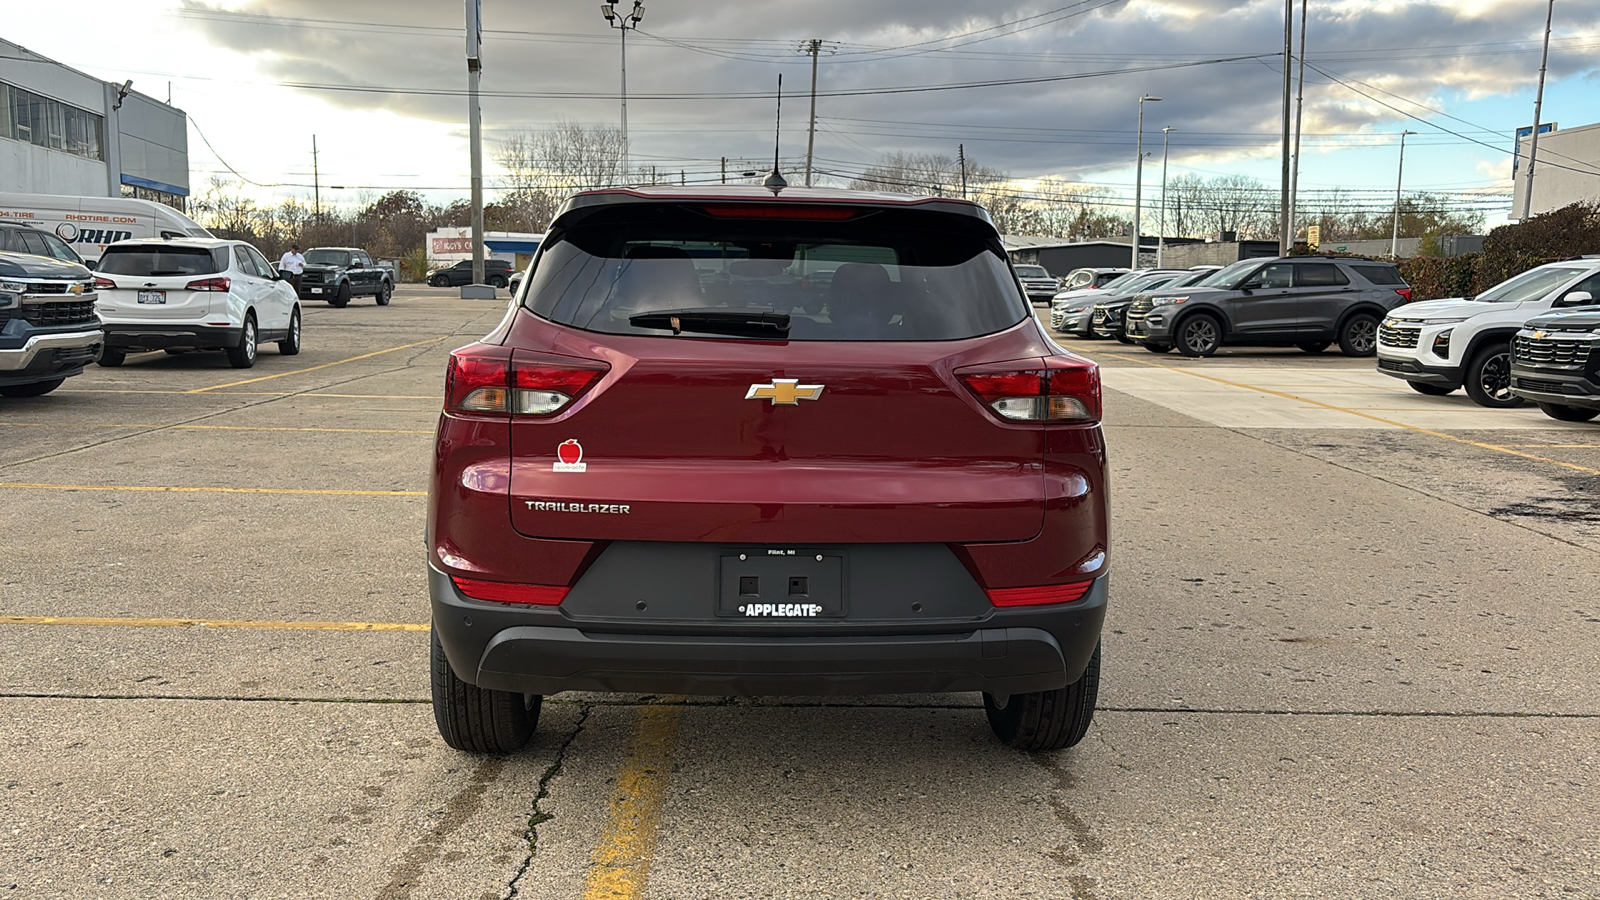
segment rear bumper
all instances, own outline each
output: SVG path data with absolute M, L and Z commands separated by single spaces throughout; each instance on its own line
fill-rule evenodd
M 44 331 L 30 327 L 27 322 L 13 321 L 0 331 L 0 384 L 20 384 L 79 374 L 84 366 L 99 357 L 104 337 L 99 327 L 88 328 L 74 327 L 70 330 Z
M 772 623 L 772 628 L 753 628 L 748 623 L 710 620 L 628 628 L 616 621 L 577 624 L 559 607 L 530 608 L 472 600 L 460 594 L 445 574 L 430 567 L 433 627 L 458 677 L 486 688 L 545 695 L 570 690 L 735 695 L 850 695 L 911 692 L 983 692 L 1012 694 L 1060 688 L 1079 679 L 1101 635 L 1108 581 L 1103 575 L 1081 601 L 1051 607 L 995 609 L 968 623 L 833 622 L 819 627 Z
M 1380 355 L 1377 359 L 1377 369 L 1384 374 L 1410 381 L 1436 385 L 1454 390 L 1462 386 L 1462 373 L 1458 368 L 1428 367 L 1413 359 L 1386 357 Z
M 242 336 L 242 327 L 212 327 L 188 325 L 157 325 L 139 326 L 107 324 L 105 328 L 106 347 L 125 351 L 187 348 L 196 349 L 223 349 L 237 346 Z

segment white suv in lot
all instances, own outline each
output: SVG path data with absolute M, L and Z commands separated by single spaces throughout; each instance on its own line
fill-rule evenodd
M 234 368 L 248 368 L 254 365 L 259 342 L 276 342 L 282 355 L 298 354 L 301 340 L 301 315 L 294 289 L 251 244 L 240 241 L 211 239 L 127 240 L 107 246 L 96 268 L 97 308 L 106 336 L 100 366 L 120 366 L 128 353 L 148 351 L 224 350 Z
M 1510 342 L 1524 322 L 1559 305 L 1586 305 L 1600 297 L 1600 256 L 1567 260 L 1537 267 L 1498 284 L 1475 297 L 1414 302 L 1395 309 L 1386 316 L 1378 332 L 1377 370 L 1408 381 L 1419 393 L 1442 396 L 1464 386 L 1471 399 L 1485 407 L 1505 409 L 1525 402 L 1512 393 Z

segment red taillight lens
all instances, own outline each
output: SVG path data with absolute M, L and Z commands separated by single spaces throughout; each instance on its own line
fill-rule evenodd
M 1067 422 L 1097 421 L 1101 413 L 1101 395 L 1097 367 L 1088 361 L 1065 357 L 1051 357 L 1041 360 L 1030 360 L 961 369 L 955 373 L 963 383 L 999 416 L 1010 421 Z M 1040 367 L 1021 368 L 1027 364 L 1034 364 Z
M 109 279 L 97 276 L 94 279 L 94 286 L 95 290 L 112 290 L 117 289 L 117 285 Z
M 551 606 L 560 605 L 570 589 L 566 587 L 489 581 L 451 576 L 457 590 L 469 597 L 475 599 L 496 602 Z
M 1412 302 L 1413 290 L 1407 286 L 1406 288 L 1399 288 L 1395 289 L 1396 293 L 1403 297 L 1406 302 Z
M 465 413 L 534 416 L 548 416 L 563 409 L 606 374 L 610 367 L 602 361 L 585 360 L 477 344 L 455 350 L 451 355 L 447 377 L 446 404 L 448 410 Z
M 1017 588 L 989 589 L 985 591 L 994 606 L 1004 607 L 1031 606 L 1074 602 L 1083 598 L 1091 587 L 1092 582 L 1079 582 L 1068 584 Z
M 721 218 L 749 218 L 839 221 L 849 219 L 856 215 L 857 210 L 847 207 L 802 205 L 738 204 L 705 206 L 703 210 L 706 214 Z
M 216 277 L 189 282 L 184 289 L 190 291 L 201 291 L 226 292 L 230 290 L 231 284 L 230 279 L 223 277 Z

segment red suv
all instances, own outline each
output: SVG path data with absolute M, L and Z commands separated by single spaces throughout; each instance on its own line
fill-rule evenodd
M 452 353 L 436 443 L 428 520 L 434 713 L 445 742 L 461 750 L 505 753 L 526 743 L 537 722 L 542 696 L 566 690 L 737 695 L 981 691 L 995 734 L 1018 749 L 1055 749 L 1079 742 L 1094 712 L 1107 584 L 1107 474 L 1097 366 L 1057 348 L 1034 318 L 986 211 L 967 201 L 834 191 L 650 187 L 582 192 L 561 207 L 512 310 L 492 334 Z

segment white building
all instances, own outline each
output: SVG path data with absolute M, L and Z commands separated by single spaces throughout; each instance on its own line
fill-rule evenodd
M 1539 135 L 1532 198 L 1532 214 L 1536 215 L 1558 209 L 1579 201 L 1600 202 L 1600 123 L 1576 128 L 1552 131 Z M 1518 159 L 1514 180 L 1513 219 L 1526 219 L 1528 161 L 1531 138 L 1523 138 L 1519 140 Z
M 119 84 L 108 83 L 50 60 L 9 41 L 0 40 L 0 192 L 110 197 L 125 196 L 154 200 L 183 210 L 190 192 L 186 113 Z
M 502 259 L 512 263 L 514 269 L 521 270 L 527 267 L 545 234 L 501 232 L 486 231 L 484 237 L 486 258 Z M 427 255 L 431 268 L 472 258 L 471 227 L 445 227 L 427 234 Z

